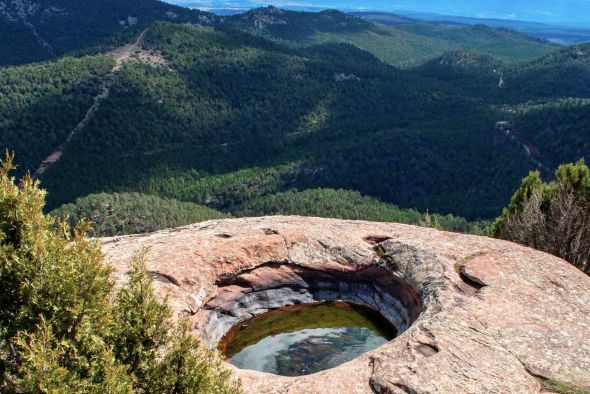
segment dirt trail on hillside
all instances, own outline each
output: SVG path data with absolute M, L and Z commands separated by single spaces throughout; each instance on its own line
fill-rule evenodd
M 111 85 L 113 81 L 113 76 L 121 69 L 122 65 L 136 54 L 142 51 L 142 47 L 145 35 L 148 30 L 148 28 L 140 33 L 136 40 L 132 43 L 127 44 L 117 48 L 107 53 L 109 56 L 113 57 L 115 61 L 115 65 L 107 75 L 101 87 L 99 92 L 94 98 L 93 103 L 87 111 L 82 119 L 70 132 L 68 136 L 64 142 L 42 162 L 33 174 L 34 178 L 38 177 L 43 174 L 46 170 L 62 156 L 65 145 L 80 131 L 91 121 L 96 113 L 100 108 L 101 102 L 109 96 Z

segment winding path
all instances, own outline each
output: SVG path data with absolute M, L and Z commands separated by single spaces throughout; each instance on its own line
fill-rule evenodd
M 57 149 L 48 156 L 41 163 L 32 176 L 36 178 L 43 174 L 52 164 L 59 160 L 62 155 L 65 145 L 93 119 L 95 114 L 100 108 L 101 102 L 109 96 L 110 92 L 110 88 L 113 81 L 113 76 L 121 69 L 122 65 L 132 57 L 136 53 L 141 51 L 145 35 L 148 29 L 144 29 L 139 35 L 135 41 L 117 48 L 107 53 L 115 59 L 115 65 L 107 75 L 101 87 L 99 92 L 94 98 L 93 103 L 82 118 L 70 132 L 65 141 L 57 147 Z

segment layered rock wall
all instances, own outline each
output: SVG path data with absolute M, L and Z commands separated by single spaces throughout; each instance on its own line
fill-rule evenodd
M 356 272 L 328 271 L 319 271 L 305 268 L 290 264 L 267 264 L 220 283 L 219 292 L 216 297 L 205 304 L 197 314 L 196 319 L 203 328 L 202 332 L 205 339 L 215 345 L 234 326 L 252 317 L 280 307 L 319 301 L 344 301 L 366 306 L 378 311 L 401 333 L 407 329 L 420 313 L 421 305 L 419 298 L 409 286 L 399 280 L 385 269 L 376 266 L 363 269 Z

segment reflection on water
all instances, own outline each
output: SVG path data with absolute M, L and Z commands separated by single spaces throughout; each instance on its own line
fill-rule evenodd
M 288 376 L 306 375 L 334 367 L 351 360 L 387 342 L 395 336 L 395 330 L 382 317 L 366 308 L 339 302 L 339 303 L 318 304 L 283 308 L 254 318 L 238 327 L 235 332 L 229 334 L 222 346 L 230 363 L 240 368 L 255 370 Z

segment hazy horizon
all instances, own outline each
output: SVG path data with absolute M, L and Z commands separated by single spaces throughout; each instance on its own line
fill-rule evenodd
M 448 0 L 443 2 L 439 0 L 399 0 L 394 2 L 379 0 L 368 1 L 348 0 L 165 0 L 170 3 L 203 9 L 236 8 L 252 8 L 273 5 L 279 7 L 299 9 L 316 9 L 333 8 L 350 11 L 418 12 L 474 18 L 489 19 L 515 20 L 582 27 L 590 28 L 590 0 L 554 0 L 550 1 L 512 0 Z

